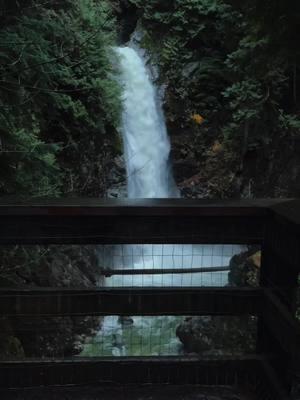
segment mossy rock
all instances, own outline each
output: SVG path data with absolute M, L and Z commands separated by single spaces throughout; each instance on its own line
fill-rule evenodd
M 186 353 L 196 353 L 204 356 L 215 355 L 234 355 L 254 352 L 256 340 L 256 319 L 252 317 L 203 316 L 199 317 L 188 317 L 177 327 L 176 334 L 182 343 Z
M 230 262 L 230 270 L 228 278 L 229 280 L 229 284 L 235 286 L 258 286 L 259 282 L 260 271 L 261 261 L 261 250 L 255 247 L 247 251 L 233 256 Z
M 0 335 L 0 359 L 1 359 L 24 358 L 25 354 L 24 355 L 24 350 L 20 341 L 17 337 L 11 335 L 7 336 L 6 337 L 5 333 Z

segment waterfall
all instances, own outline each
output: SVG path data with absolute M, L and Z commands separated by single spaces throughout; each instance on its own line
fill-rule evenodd
M 156 89 L 151 80 L 150 74 L 147 69 L 144 61 L 137 51 L 129 47 L 121 47 L 116 50 L 120 60 L 121 75 L 121 79 L 123 86 L 123 110 L 122 127 L 127 175 L 127 189 L 129 198 L 158 198 L 179 197 L 179 193 L 174 182 L 169 158 L 170 152 L 170 145 L 160 100 Z
M 123 104 L 122 129 L 127 175 L 127 194 L 129 198 L 168 198 L 179 197 L 179 193 L 173 178 L 170 157 L 170 143 L 168 137 L 161 104 L 157 90 L 152 82 L 151 75 L 138 51 L 129 47 L 122 47 L 116 49 L 120 62 L 120 79 L 123 86 Z M 144 317 L 132 317 L 132 324 L 128 326 L 124 325 L 117 316 L 106 316 L 103 321 L 97 336 L 86 352 L 88 356 L 90 350 L 93 355 L 159 355 L 178 354 L 181 350 L 181 345 L 175 333 L 176 328 L 183 318 L 174 316 Z M 126 269 L 131 268 L 143 269 L 147 268 L 187 268 L 224 265 L 228 265 L 230 258 L 239 249 L 233 246 L 187 245 L 170 245 L 160 244 L 133 245 L 117 245 L 103 249 L 102 264 L 112 269 L 116 266 Z M 201 273 L 179 274 L 174 273 L 163 275 L 151 275 L 121 276 L 115 275 L 105 279 L 105 285 L 114 287 L 147 286 L 218 286 L 227 284 L 227 273 Z
M 150 74 L 143 59 L 135 49 L 128 47 L 121 47 L 116 49 L 120 61 L 121 83 L 123 87 L 123 104 L 122 129 L 127 176 L 127 197 L 132 198 L 162 198 L 179 197 L 179 193 L 173 178 L 170 157 L 170 145 L 161 104 L 157 91 L 151 80 Z M 163 330 L 171 330 L 174 335 L 177 317 L 160 317 L 156 320 L 142 317 L 133 317 L 133 324 L 131 328 L 121 327 L 118 317 L 104 317 L 100 333 L 108 347 L 112 346 L 111 351 L 113 355 L 135 355 L 134 340 L 128 342 L 127 347 L 123 346 L 123 337 L 130 328 L 130 337 L 142 338 L 151 328 L 152 324 L 158 324 L 154 335 L 162 335 L 161 326 L 166 326 Z M 140 268 L 152 266 L 163 267 L 163 257 L 155 256 L 155 252 L 162 253 L 162 248 L 158 245 L 145 245 L 141 246 L 127 245 L 125 246 L 115 246 L 114 250 L 122 254 L 122 264 L 125 268 L 126 255 L 132 255 L 126 267 L 131 268 Z M 139 351 L 157 355 L 161 351 L 177 354 L 181 344 L 176 337 L 170 338 L 170 342 L 152 348 L 147 339 L 148 345 L 140 347 Z M 135 283 L 132 277 L 123 277 L 121 282 L 116 281 L 117 276 L 106 280 L 106 285 L 115 284 L 128 285 L 132 284 L 143 285 L 146 281 L 154 286 L 154 276 L 140 275 Z M 106 264 L 109 259 L 114 265 L 114 255 L 106 258 Z M 162 276 L 157 276 L 160 285 L 162 281 Z M 116 342 L 121 345 L 116 346 Z

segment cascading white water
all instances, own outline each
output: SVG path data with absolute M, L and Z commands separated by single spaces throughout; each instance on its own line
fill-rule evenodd
M 170 152 L 170 144 L 163 114 L 157 91 L 151 80 L 150 74 L 145 65 L 143 58 L 131 47 L 121 47 L 116 49 L 120 61 L 121 81 L 123 88 L 123 104 L 122 127 L 127 176 L 127 197 L 132 198 L 162 198 L 179 197 L 179 192 L 175 184 L 171 170 L 171 166 L 169 158 Z M 100 335 L 108 338 L 108 347 L 110 338 L 114 337 L 111 351 L 113 355 L 134 355 L 132 346 L 128 354 L 127 348 L 123 344 L 123 329 L 117 316 L 104 318 Z M 155 246 L 145 245 L 141 248 L 133 245 L 119 246 L 119 252 L 123 254 L 122 263 L 124 265 L 125 254 L 132 254 L 130 267 L 145 268 L 153 265 L 155 258 Z M 151 320 L 141 317 L 133 317 L 135 335 L 142 337 Z M 173 342 L 168 344 L 169 351 L 177 353 L 177 349 L 180 345 L 179 340 L 173 337 Z M 153 276 L 149 277 L 141 275 L 139 284 L 143 284 L 144 279 L 151 278 L 153 283 Z M 170 323 L 175 322 L 175 318 L 171 317 Z M 113 256 L 109 256 L 110 261 L 114 261 Z M 112 279 L 108 279 L 107 284 L 112 283 Z M 158 350 L 162 351 L 163 343 Z M 160 262 L 159 266 L 163 267 L 163 262 Z M 161 334 L 159 328 L 156 334 Z M 153 353 L 153 348 L 147 350 Z M 158 328 L 164 324 L 159 323 Z M 166 322 L 167 318 L 161 317 Z M 153 254 L 149 258 L 148 253 Z M 118 347 L 113 343 L 119 343 Z
M 127 198 L 162 198 L 179 197 L 179 192 L 174 181 L 169 158 L 170 152 L 170 145 L 161 104 L 157 90 L 153 83 L 148 69 L 143 58 L 138 51 L 130 47 L 121 47 L 114 49 L 118 56 L 120 68 L 120 80 L 123 90 L 122 132 L 127 175 Z M 162 253 L 161 246 L 144 245 L 140 246 L 129 245 L 125 246 L 115 246 L 113 250 L 123 256 L 117 262 L 125 268 L 143 268 L 150 267 L 163 268 L 163 258 L 159 259 L 157 255 Z M 122 282 L 118 281 L 119 275 L 105 280 L 107 285 L 141 285 L 146 281 L 154 286 L 154 276 L 139 275 L 134 278 L 130 276 L 122 277 Z M 114 253 L 112 252 L 102 262 L 114 269 Z M 161 275 L 155 277 L 162 281 Z
M 156 89 L 151 81 L 151 77 L 143 59 L 136 50 L 127 47 L 115 49 L 120 59 L 121 81 L 123 88 L 123 103 L 122 130 L 127 173 L 127 189 L 129 198 L 164 198 L 179 197 L 179 192 L 174 182 L 169 158 L 170 146 L 160 100 Z M 118 316 L 110 316 L 104 318 L 101 328 L 91 347 L 92 355 L 130 355 L 178 354 L 181 345 L 175 334 L 176 326 L 181 322 L 181 317 L 133 317 L 131 326 L 123 326 Z M 121 245 L 106 249 L 108 254 L 103 254 L 102 264 L 112 269 L 116 266 L 126 268 L 186 268 L 227 265 L 232 255 L 238 251 L 238 246 L 227 246 L 183 245 Z M 115 275 L 105 281 L 105 286 L 213 286 L 227 283 L 227 273 L 219 273 L 216 280 L 212 273 L 174 274 L 152 275 L 121 276 Z M 159 335 L 159 344 L 154 347 L 152 342 Z M 90 354 L 88 348 L 85 353 Z M 144 345 L 138 345 L 143 341 Z
M 169 158 L 170 150 L 170 146 L 163 114 L 156 89 L 152 83 L 148 71 L 142 58 L 137 51 L 129 47 L 121 47 L 116 50 L 120 60 L 121 76 L 123 87 L 123 136 L 127 175 L 128 198 L 159 198 L 178 197 L 179 194 L 173 179 Z
M 180 196 L 173 177 L 170 159 L 170 142 L 168 136 L 161 102 L 150 72 L 146 65 L 144 58 L 140 54 L 140 50 L 129 47 L 120 47 L 115 50 L 118 56 L 120 67 L 120 79 L 123 89 L 123 95 L 122 132 L 127 174 L 127 197 L 132 198 L 173 198 Z M 203 266 L 212 266 L 211 247 L 198 246 L 195 252 L 192 246 L 172 245 L 153 245 L 133 246 L 127 245 L 118 250 L 122 256 L 122 265 L 126 268 L 187 268 Z M 190 276 L 183 274 L 164 275 L 142 275 L 133 277 L 129 276 L 121 277 L 115 276 L 107 280 L 107 284 L 138 285 L 148 284 L 152 286 L 175 285 L 187 285 L 212 284 L 211 274 L 194 274 Z M 217 266 L 228 260 L 217 260 Z M 108 258 L 113 262 L 113 255 Z

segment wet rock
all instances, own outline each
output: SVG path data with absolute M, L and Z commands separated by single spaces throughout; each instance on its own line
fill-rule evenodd
M 189 159 L 182 159 L 178 160 L 173 163 L 173 167 L 175 178 L 177 182 L 181 182 L 193 176 L 195 169 L 195 163 L 193 160 Z
M 110 0 L 114 10 L 117 17 L 119 28 L 119 39 L 120 43 L 124 43 L 128 42 L 132 33 L 135 29 L 139 16 L 136 8 L 133 3 L 127 0 Z
M 1 253 L 2 257 L 2 262 L 7 271 L 6 285 L 24 287 L 93 287 L 97 284 L 101 285 L 102 279 L 99 270 L 96 246 L 33 246 L 24 248 L 19 246 L 12 249 L 3 248 Z M 3 334 L 2 342 L 7 343 L 5 352 L 0 350 L 0 355 L 5 354 L 7 358 L 14 357 L 21 354 L 28 356 L 47 357 L 79 354 L 82 349 L 82 344 L 85 340 L 86 335 L 90 335 L 99 325 L 101 321 L 100 317 L 49 318 L 42 317 L 38 318 L 13 318 L 0 321 L 0 330 Z M 21 268 L 15 268 L 17 264 Z
M 218 317 L 204 316 L 202 317 L 188 317 L 177 327 L 176 334 L 184 346 L 185 353 L 193 353 L 200 354 L 204 356 L 213 355 L 234 355 L 252 352 L 255 350 L 255 319 L 251 318 L 223 317 Z
M 84 349 L 84 344 L 81 342 L 77 341 L 76 340 L 73 344 L 74 353 L 76 354 L 80 354 Z
M 125 316 L 120 316 L 118 320 L 118 321 L 121 325 L 128 326 L 132 325 L 134 322 L 133 318 Z
M 123 344 L 124 346 L 123 339 L 122 335 L 116 334 L 114 333 L 112 336 L 112 346 L 118 348 L 122 348 Z
M 60 317 L 55 318 L 36 318 L 16 319 L 11 323 L 14 334 L 20 342 L 24 351 L 25 356 L 30 357 L 64 357 L 78 355 L 83 350 L 83 346 L 86 340 L 86 337 L 90 335 L 95 326 L 99 326 L 100 321 L 100 317 Z
M 126 185 L 122 184 L 111 187 L 107 191 L 107 198 L 126 198 L 127 196 L 127 189 Z
M 0 320 L 0 359 L 5 359 L 20 358 L 24 357 L 24 350 L 20 341 L 14 334 L 13 330 L 10 323 L 5 317 Z
M 107 184 L 108 190 L 107 188 L 106 194 L 107 198 L 123 198 L 127 197 L 127 188 L 126 181 L 127 183 L 126 174 L 126 170 L 124 156 L 118 156 L 113 159 L 108 169 L 109 173 L 107 177 Z
M 230 260 L 229 284 L 235 286 L 258 286 L 259 282 L 261 259 L 261 252 L 259 247 L 253 246 L 248 250 L 232 257 L 231 262 Z

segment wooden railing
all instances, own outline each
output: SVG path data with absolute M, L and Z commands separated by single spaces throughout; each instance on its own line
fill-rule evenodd
M 238 382 L 250 385 L 262 399 L 287 399 L 295 372 L 299 369 L 300 337 L 298 324 L 295 318 L 297 283 L 300 270 L 300 201 L 294 200 L 216 201 L 168 200 L 105 201 L 80 199 L 71 201 L 61 200 L 45 202 L 0 204 L 0 245 L 23 244 L 153 244 L 157 243 L 188 244 L 258 244 L 262 246 L 261 282 L 258 288 L 223 287 L 219 288 L 198 287 L 170 288 L 118 288 L 74 289 L 37 288 L 33 289 L 5 288 L 0 289 L 0 315 L 10 317 L 98 315 L 258 315 L 257 355 L 251 357 L 208 359 L 177 357 L 151 357 L 112 359 L 99 358 L 71 360 L 66 359 L 50 360 L 5 360 L 0 363 L 0 387 L 22 387 L 39 385 L 92 383 L 112 381 L 116 383 L 171 383 L 232 384 Z

